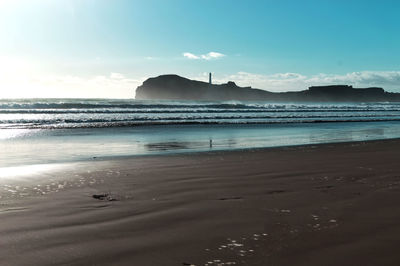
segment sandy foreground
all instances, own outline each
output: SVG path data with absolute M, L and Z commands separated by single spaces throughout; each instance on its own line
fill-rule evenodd
M 1 179 L 0 204 L 0 265 L 259 265 L 400 265 L 400 140 L 334 144 L 224 152 L 139 157 L 68 164 L 58 168 L 12 179 Z M 103 193 L 111 195 L 104 200 L 91 197 Z

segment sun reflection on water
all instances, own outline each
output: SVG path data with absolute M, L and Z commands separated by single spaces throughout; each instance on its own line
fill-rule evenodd
M 32 130 L 26 129 L 1 129 L 0 132 L 0 140 L 7 140 L 16 138 L 24 136 L 28 134 Z
M 0 177 L 1 179 L 8 178 L 23 177 L 30 176 L 28 175 L 34 176 L 38 174 L 50 171 L 60 167 L 59 165 L 55 164 L 42 164 L 38 165 L 28 165 L 12 167 L 0 167 Z

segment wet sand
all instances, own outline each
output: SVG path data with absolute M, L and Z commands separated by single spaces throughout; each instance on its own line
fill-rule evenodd
M 59 169 L 38 173 L 36 177 L 25 177 L 16 182 L 1 180 L 0 233 L 0 265 L 233 265 L 400 265 L 400 223 L 400 139 L 352 143 L 330 144 L 238 151 L 140 157 L 77 163 Z M 92 197 L 103 194 L 109 195 L 104 200 Z

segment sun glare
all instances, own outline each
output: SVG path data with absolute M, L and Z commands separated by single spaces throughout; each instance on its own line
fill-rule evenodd
M 28 86 L 31 73 L 33 73 L 33 71 L 30 63 L 26 61 L 16 58 L 4 57 L 0 57 L 0 88 L 2 88 L 0 92 L 0 98 L 24 97 L 24 95 L 30 94 L 29 90 L 30 90 L 29 86 Z
M 94 98 L 132 98 L 134 95 L 134 90 L 139 84 L 141 80 L 131 79 L 119 73 L 109 73 L 105 75 L 98 75 L 85 77 L 70 75 L 65 75 L 43 71 L 36 68 L 34 63 L 17 58 L 5 57 L 0 57 L 0 98 Z
M 18 4 L 23 1 L 21 0 L 0 0 L 0 8 L 12 5 Z

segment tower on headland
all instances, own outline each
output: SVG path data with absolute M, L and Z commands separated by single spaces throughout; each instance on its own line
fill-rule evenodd
M 209 76 L 209 83 L 211 86 L 212 82 L 212 74 L 210 71 Z

